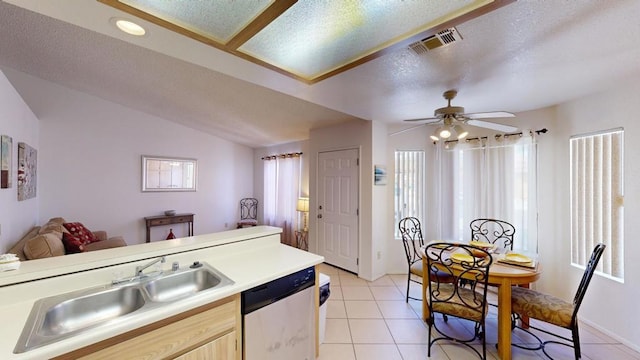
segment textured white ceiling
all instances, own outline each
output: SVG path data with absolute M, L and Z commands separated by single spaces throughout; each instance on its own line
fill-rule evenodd
M 111 17 L 125 15 L 96 1 L 58 0 L 6 0 L 0 3 L 0 65 L 12 68 L 225 138 L 254 147 L 306 139 L 310 129 L 355 119 L 401 123 L 405 119 L 431 116 L 434 109 L 446 105 L 441 92 L 453 87 L 460 92 L 452 104 L 463 106 L 470 112 L 505 110 L 518 112 L 549 106 L 612 87 L 622 80 L 640 77 L 640 0 L 519 1 L 457 27 L 463 38 L 461 42 L 421 55 L 405 50 L 394 52 L 313 85 L 307 85 L 148 23 L 150 35 L 142 39 L 127 37 L 108 23 Z

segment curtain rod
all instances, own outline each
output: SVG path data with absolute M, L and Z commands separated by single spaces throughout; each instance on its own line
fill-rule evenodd
M 498 134 L 494 135 L 495 139 L 500 139 L 498 138 L 503 137 L 507 138 L 511 136 L 522 136 L 524 132 L 516 132 L 518 133 L 514 133 Z M 549 129 L 543 128 L 542 129 L 536 130 L 530 130 L 530 135 L 534 132 L 538 135 L 547 133 Z M 489 137 L 485 136 L 482 136 L 484 137 L 477 137 L 464 139 L 463 141 L 467 142 L 477 140 L 485 140 Z M 444 142 L 445 144 L 452 143 L 456 143 L 460 141 L 461 140 L 458 139 L 454 140 L 448 140 Z M 434 144 L 437 143 L 434 140 Z
M 296 152 L 294 153 L 284 153 L 275 155 L 271 155 L 267 156 L 261 158 L 261 160 L 274 160 L 278 158 L 297 157 L 301 156 L 304 153 L 300 152 Z

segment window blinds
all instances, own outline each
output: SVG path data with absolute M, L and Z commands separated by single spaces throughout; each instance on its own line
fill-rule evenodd
M 395 204 L 395 238 L 401 238 L 397 225 L 402 218 L 410 216 L 418 218 L 424 225 L 425 180 L 425 154 L 423 150 L 397 150 L 395 153 L 395 194 L 394 198 Z
M 574 136 L 570 140 L 571 176 L 571 241 L 572 263 L 581 266 L 585 266 L 595 245 L 600 242 L 607 244 L 607 251 L 603 255 L 598 271 L 614 278 L 624 279 L 623 252 L 623 224 L 624 207 L 623 200 L 623 147 L 624 133 L 623 129 L 615 129 L 610 131 L 594 134 Z

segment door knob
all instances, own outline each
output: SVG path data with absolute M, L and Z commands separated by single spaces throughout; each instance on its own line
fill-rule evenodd
M 321 219 L 323 217 L 322 214 L 318 214 L 317 217 L 317 218 Z

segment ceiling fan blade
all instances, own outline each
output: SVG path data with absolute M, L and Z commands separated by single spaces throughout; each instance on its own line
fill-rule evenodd
M 477 119 L 496 118 L 500 118 L 515 117 L 515 114 L 509 112 L 503 111 L 499 111 L 495 112 L 484 112 L 474 113 L 464 114 L 462 115 L 470 119 Z
M 426 123 L 425 124 L 421 124 L 417 125 L 391 133 L 388 135 L 391 136 L 397 135 L 399 134 L 417 129 L 430 124 Z
M 438 117 L 429 117 L 431 118 L 426 118 L 408 119 L 407 119 L 403 121 L 412 122 L 423 121 L 427 121 L 427 125 L 429 123 L 434 123 L 442 120 Z
M 486 128 L 491 129 L 497 131 L 508 133 L 513 132 L 517 132 L 518 128 L 513 126 L 507 125 L 491 122 L 471 119 L 466 121 L 466 124 L 478 127 Z

